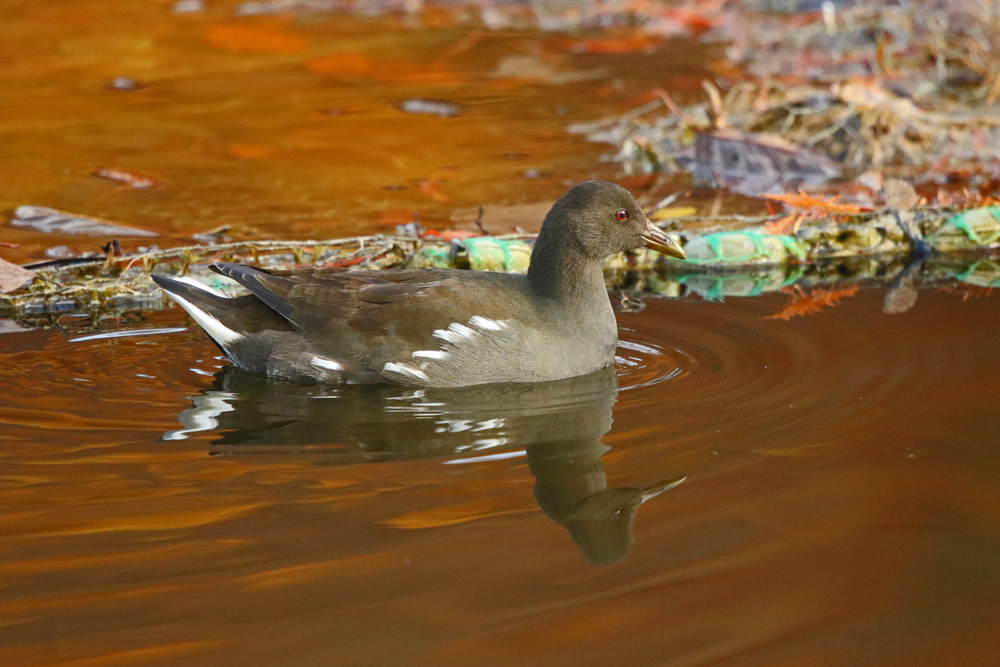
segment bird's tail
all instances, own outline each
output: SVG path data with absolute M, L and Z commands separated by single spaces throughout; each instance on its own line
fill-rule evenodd
M 290 324 L 254 295 L 229 297 L 192 279 L 175 279 L 153 274 L 152 279 L 195 320 L 227 355 L 234 345 L 247 335 L 267 330 L 291 330 Z

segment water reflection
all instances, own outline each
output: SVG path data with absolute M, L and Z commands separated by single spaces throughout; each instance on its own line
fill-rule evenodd
M 184 439 L 198 432 L 215 432 L 209 451 L 216 455 L 245 455 L 257 453 L 293 453 L 319 457 L 325 465 L 441 457 L 444 464 L 459 465 L 484 460 L 525 456 L 536 481 L 534 495 L 542 511 L 568 531 L 587 560 L 603 565 L 619 562 L 629 554 L 633 545 L 632 524 L 639 505 L 680 483 L 684 478 L 659 482 L 650 486 L 609 488 L 600 458 L 611 448 L 600 441 L 612 426 L 612 409 L 619 389 L 613 368 L 586 376 L 548 383 L 417 390 L 393 386 L 326 387 L 275 380 L 228 366 L 215 375 L 213 386 L 192 399 L 193 407 L 177 415 L 183 428 L 165 433 L 164 440 Z

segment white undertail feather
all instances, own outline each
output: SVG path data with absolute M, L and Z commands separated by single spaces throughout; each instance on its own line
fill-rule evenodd
M 167 292 L 169 296 L 175 300 L 206 332 L 212 338 L 223 348 L 242 337 L 242 335 L 226 327 L 215 317 L 183 298 L 171 292 Z

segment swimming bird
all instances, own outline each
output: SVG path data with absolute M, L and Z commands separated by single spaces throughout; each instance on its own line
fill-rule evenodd
M 230 298 L 163 275 L 152 277 L 200 325 L 235 366 L 295 381 L 334 383 L 387 382 L 426 387 L 451 387 L 495 383 L 541 382 L 589 374 L 613 363 L 618 329 L 603 277 L 603 260 L 613 253 L 645 246 L 681 260 L 685 255 L 679 244 L 652 224 L 627 190 L 607 181 L 587 181 L 572 188 L 548 211 L 532 251 L 527 275 L 445 269 L 350 271 L 339 269 L 303 269 L 272 271 L 231 263 L 212 264 L 211 269 L 234 280 L 251 293 Z

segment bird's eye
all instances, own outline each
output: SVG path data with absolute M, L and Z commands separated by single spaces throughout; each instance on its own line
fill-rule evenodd
M 616 221 L 623 222 L 629 219 L 629 214 L 626 210 L 622 209 L 616 212 L 615 215 Z

